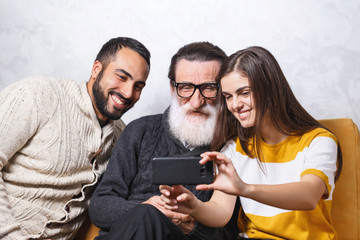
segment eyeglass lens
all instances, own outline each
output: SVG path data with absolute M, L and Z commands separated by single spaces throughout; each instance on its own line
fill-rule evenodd
M 202 96 L 206 98 L 213 98 L 217 96 L 218 90 L 218 85 L 215 83 L 206 83 L 198 85 L 196 85 L 189 83 L 178 83 L 176 84 L 178 95 L 181 97 L 188 98 L 186 97 L 191 97 L 194 93 L 196 89 L 199 89 Z

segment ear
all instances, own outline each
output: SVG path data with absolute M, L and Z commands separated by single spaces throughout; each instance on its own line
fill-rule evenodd
M 176 90 L 174 85 L 172 81 L 171 80 L 169 86 L 170 84 L 170 90 L 171 94 L 174 94 Z
M 101 71 L 102 69 L 102 64 L 97 60 L 96 60 L 93 65 L 91 74 L 91 78 L 96 79 L 96 78 Z
M 173 94 L 175 90 L 175 87 L 170 84 L 170 90 L 171 94 Z

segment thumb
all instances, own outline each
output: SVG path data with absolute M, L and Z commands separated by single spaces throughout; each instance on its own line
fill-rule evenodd
M 214 190 L 214 184 L 207 184 L 209 185 L 205 184 L 199 184 L 201 185 L 197 185 L 196 188 L 198 190 Z

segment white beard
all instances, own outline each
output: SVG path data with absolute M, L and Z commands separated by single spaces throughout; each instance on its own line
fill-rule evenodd
M 180 106 L 178 101 L 176 97 L 172 95 L 172 101 L 170 106 L 169 115 L 169 120 L 170 130 L 174 137 L 178 139 L 184 143 L 190 144 L 191 147 L 195 147 L 207 145 L 210 145 L 213 136 L 216 119 L 216 115 L 218 111 L 218 104 L 214 106 L 207 104 L 199 110 L 193 110 L 189 101 L 184 106 Z M 193 112 L 202 112 L 202 116 L 191 114 Z

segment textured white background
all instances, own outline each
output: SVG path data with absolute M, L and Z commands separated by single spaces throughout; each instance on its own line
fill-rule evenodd
M 135 0 L 131 1 L 109 0 L 105 1 L 87 0 L 0 0 L 0 89 L 29 75 L 38 74 L 60 77 L 68 77 L 80 82 L 88 80 L 94 59 L 102 44 L 113 37 L 126 36 L 135 38 L 145 44 L 152 54 L 151 73 L 139 103 L 122 118 L 127 122 L 144 115 L 162 112 L 168 105 L 170 98 L 167 74 L 170 59 L 179 47 L 187 43 L 206 40 L 218 45 L 228 54 L 249 46 L 256 45 L 263 46 L 272 52 L 278 60 L 296 96 L 306 109 L 317 119 L 330 118 L 351 118 L 360 126 L 360 0 L 298 0 L 164 0 L 160 1 Z

